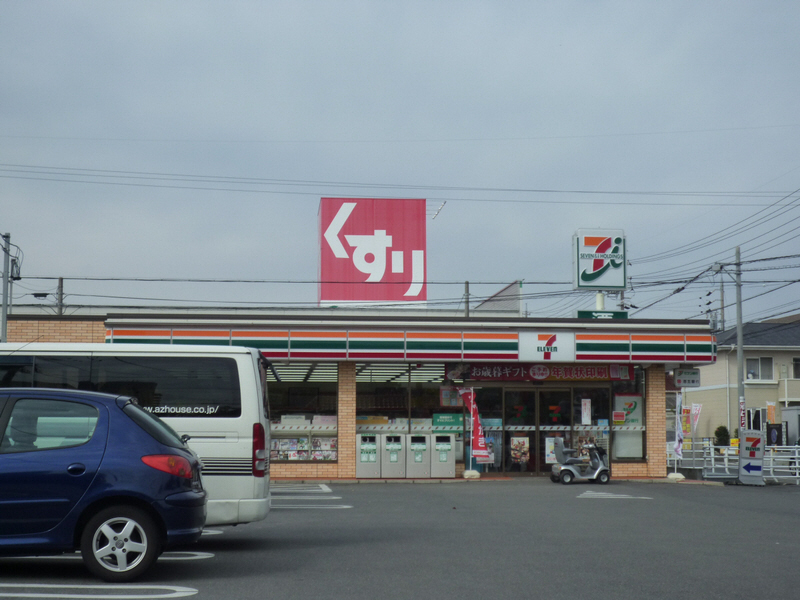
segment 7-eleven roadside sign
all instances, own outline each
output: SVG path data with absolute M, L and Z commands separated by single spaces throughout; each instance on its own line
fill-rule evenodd
M 764 436 L 761 431 L 751 430 L 745 430 L 740 434 L 739 457 L 739 469 L 738 478 L 741 483 L 751 485 L 764 485 L 763 472 L 763 462 L 765 441 Z

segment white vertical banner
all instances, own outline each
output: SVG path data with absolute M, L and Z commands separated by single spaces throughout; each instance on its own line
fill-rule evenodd
M 692 432 L 694 433 L 698 423 L 700 414 L 702 409 L 702 404 L 693 403 L 691 408 L 692 422 Z

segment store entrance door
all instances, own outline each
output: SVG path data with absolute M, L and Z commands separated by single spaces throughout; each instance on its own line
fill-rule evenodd
M 549 473 L 555 458 L 553 449 L 555 437 L 564 437 L 566 446 L 571 445 L 571 389 L 537 390 L 517 390 L 511 389 L 505 391 L 505 420 L 504 445 L 507 450 L 504 457 L 504 471 L 511 474 L 545 475 Z

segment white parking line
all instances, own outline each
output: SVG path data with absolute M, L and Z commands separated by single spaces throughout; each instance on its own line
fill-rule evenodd
M 316 510 L 325 509 L 350 509 L 354 507 L 346 505 L 302 504 L 283 504 L 283 501 L 317 501 L 340 500 L 343 498 L 326 495 L 332 493 L 331 488 L 324 484 L 295 484 L 288 483 L 284 484 L 272 484 L 270 492 L 270 503 L 271 509 L 312 509 Z
M 338 497 L 328 496 L 322 497 L 300 496 L 277 496 L 270 498 L 273 500 L 295 500 L 299 499 L 308 500 L 331 500 L 335 499 L 339 500 L 343 497 Z
M 196 595 L 199 591 L 193 588 L 178 586 L 164 586 L 121 584 L 105 585 L 33 584 L 8 584 L 0 583 L 0 598 L 68 599 L 84 600 L 91 599 L 116 600 L 140 600 L 178 598 Z M 141 592 L 151 590 L 156 593 L 93 593 L 93 590 L 105 590 Z M 88 590 L 83 593 L 63 593 L 67 590 Z M 25 592 L 20 590 L 30 590 Z
M 620 499 L 646 499 L 651 500 L 654 498 L 648 497 L 637 497 L 629 495 L 608 493 L 606 492 L 600 492 L 586 491 L 577 498 L 587 498 Z
M 310 493 L 331 493 L 332 491 L 326 484 L 292 484 L 288 483 L 284 484 L 276 484 L 274 483 L 270 485 L 270 493 L 276 492 L 280 493 L 287 492 L 301 492 L 299 491 Z
M 350 509 L 354 506 L 344 505 L 314 505 L 316 506 L 308 505 L 279 505 L 270 507 L 274 510 L 279 509 L 313 509 L 317 510 L 326 509 Z

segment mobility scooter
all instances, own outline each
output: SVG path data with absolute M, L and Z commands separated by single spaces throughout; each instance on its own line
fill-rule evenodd
M 558 462 L 552 466 L 550 478 L 553 482 L 567 484 L 577 481 L 597 481 L 605 485 L 610 479 L 610 473 L 607 452 L 593 441 L 583 445 L 583 449 L 589 454 L 585 459 L 575 456 L 577 450 L 564 447 L 564 439 L 557 436 L 554 440 L 556 458 Z

